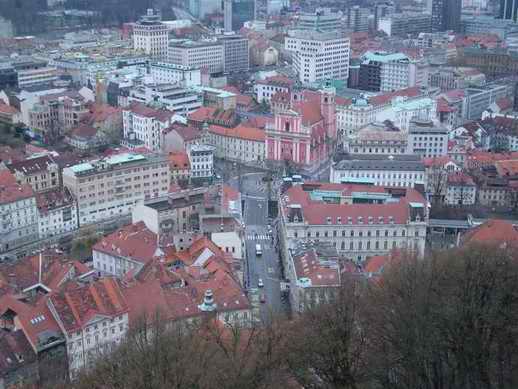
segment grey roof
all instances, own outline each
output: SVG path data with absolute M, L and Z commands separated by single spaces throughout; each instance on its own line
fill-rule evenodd
M 425 171 L 424 165 L 419 156 L 415 155 L 395 155 L 393 156 L 365 154 L 361 155 L 345 155 L 343 159 L 334 165 L 334 170 L 375 170 L 398 171 Z

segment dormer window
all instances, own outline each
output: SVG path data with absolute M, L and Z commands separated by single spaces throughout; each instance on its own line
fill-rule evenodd
M 327 224 L 331 224 L 331 217 L 327 217 L 326 220 Z
M 296 224 L 297 222 L 298 224 L 299 220 L 298 216 L 294 216 L 293 220 Z
M 378 223 L 383 224 L 384 223 L 384 219 L 383 216 L 379 216 L 381 217 L 378 217 Z
M 359 224 L 363 224 L 363 217 L 361 216 L 358 217 L 358 222 Z
M 341 217 L 337 217 L 337 224 L 341 224 Z
M 393 216 L 389 216 L 389 223 L 392 224 L 394 223 L 394 219 Z
M 373 217 L 371 216 L 369 216 L 368 219 L 369 224 L 372 224 L 373 222 Z
M 290 124 L 289 122 L 285 122 L 285 132 L 290 132 Z
M 349 216 L 348 219 L 348 224 L 350 224 L 351 226 L 352 222 L 352 217 Z

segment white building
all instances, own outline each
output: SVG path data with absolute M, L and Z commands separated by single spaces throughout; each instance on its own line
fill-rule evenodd
M 39 214 L 38 228 L 40 239 L 51 237 L 73 231 L 79 228 L 78 212 L 75 200 L 67 188 L 65 188 L 37 194 L 37 203 Z
M 201 72 L 199 68 L 190 67 L 181 65 L 162 62 L 154 62 L 149 67 L 149 73 L 153 80 L 157 84 L 177 84 L 183 87 L 197 86 L 201 85 Z
M 343 105 L 337 105 L 337 127 L 339 131 L 344 139 L 354 134 L 355 130 L 360 128 L 368 124 L 376 121 L 376 110 L 374 106 L 370 104 L 367 98 L 363 96 L 353 99 L 351 104 Z
M 476 205 L 477 186 L 471 177 L 464 173 L 460 172 L 456 172 L 448 175 L 446 182 L 446 191 L 445 202 L 447 205 L 468 206 Z
M 154 256 L 160 254 L 157 250 L 157 234 L 148 229 L 143 221 L 120 228 L 115 232 L 105 237 L 92 248 L 93 264 L 94 269 L 101 274 L 122 278 L 129 271 L 133 271 L 135 275 L 144 267 L 147 262 L 151 261 Z
M 410 127 L 410 122 L 413 120 L 430 121 L 436 118 L 437 104 L 435 100 L 428 97 L 424 97 L 410 98 L 402 96 L 397 96 L 391 100 L 391 103 L 383 109 L 376 112 L 376 121 L 381 122 L 389 120 L 398 128 L 403 131 L 407 132 Z
M 152 108 L 140 103 L 134 103 L 128 108 L 123 110 L 123 135 L 124 139 L 123 143 L 133 147 L 144 146 L 153 151 L 160 151 L 162 146 L 162 134 L 163 130 L 170 126 L 172 122 L 173 112 L 165 109 L 158 109 Z
M 266 155 L 265 136 L 265 132 L 262 130 L 241 125 L 234 128 L 229 128 L 213 125 L 208 129 L 208 143 L 215 147 L 215 153 L 216 157 L 231 160 L 243 162 L 260 162 L 265 160 Z
M 109 278 L 105 278 L 90 284 L 84 284 L 72 283 L 69 287 L 51 295 L 47 303 L 50 311 L 54 317 L 65 336 L 66 341 L 69 373 L 71 378 L 76 377 L 80 370 L 91 366 L 95 359 L 101 355 L 111 351 L 124 337 L 128 329 L 128 306 L 116 280 Z
M 168 61 L 171 63 L 195 68 L 206 69 L 211 73 L 216 73 L 224 71 L 224 48 L 222 43 L 214 40 L 195 41 L 185 40 L 177 40 L 169 42 Z
M 29 185 L 21 185 L 17 183 L 15 178 L 7 169 L 0 171 L 0 219 L 3 221 L 0 224 L 0 252 L 8 251 L 32 241 L 38 240 L 38 211 L 35 196 L 32 189 Z
M 162 196 L 168 192 L 170 184 L 170 174 L 168 161 L 165 155 L 118 154 L 108 158 L 76 165 L 63 169 L 63 185 L 68 188 L 76 199 L 79 213 L 79 224 L 83 225 L 130 214 L 135 205 L 147 199 Z
M 168 54 L 169 34 L 168 26 L 161 22 L 161 18 L 160 15 L 154 13 L 153 9 L 148 9 L 146 15 L 141 18 L 138 22 L 133 25 L 133 45 L 135 50 L 140 51 L 156 59 L 166 59 Z
M 293 64 L 294 70 L 297 72 L 299 81 L 306 83 L 310 83 L 330 79 L 347 81 L 349 73 L 350 39 L 339 33 L 321 33 L 310 31 L 294 31 L 292 35 L 285 37 L 285 49 L 292 52 Z
M 437 126 L 431 121 L 412 120 L 410 123 L 408 135 L 408 153 L 418 155 L 422 157 L 429 158 L 444 156 L 448 155 L 448 130 L 444 127 Z
M 189 160 L 191 168 L 191 178 L 195 180 L 198 179 L 211 179 L 214 175 L 214 156 L 215 148 L 209 145 L 193 144 L 188 148 L 188 152 Z
M 358 155 L 350 154 L 345 156 L 342 160 L 330 166 L 330 181 L 334 183 L 363 183 L 385 187 L 403 187 L 412 188 L 417 184 L 425 184 L 426 176 L 425 171 L 425 167 L 418 155 L 392 155 L 364 154 Z
M 141 103 L 145 105 L 149 105 L 163 107 L 171 111 L 185 116 L 189 113 L 194 111 L 202 106 L 203 100 L 201 93 L 191 88 L 187 88 L 173 84 L 145 84 L 132 87 L 123 95 L 119 96 L 119 106 L 127 107 L 134 103 Z
M 22 89 L 44 84 L 50 84 L 57 80 L 57 71 L 56 67 L 50 66 L 43 67 L 32 69 L 25 69 L 17 71 L 18 77 L 18 87 Z
M 286 259 L 289 255 L 289 249 L 293 249 L 302 240 L 315 240 L 329 243 L 337 249 L 338 253 L 356 261 L 363 261 L 371 256 L 388 254 L 392 249 L 405 249 L 414 251 L 419 255 L 424 255 L 427 217 L 426 200 L 414 189 L 406 188 L 402 197 L 394 197 L 386 188 L 370 185 L 348 184 L 341 185 L 337 184 L 315 183 L 310 190 L 299 185 L 293 186 L 280 196 L 280 221 L 279 225 L 281 248 Z

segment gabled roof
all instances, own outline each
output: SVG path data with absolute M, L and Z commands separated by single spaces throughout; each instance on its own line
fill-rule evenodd
M 462 238 L 463 245 L 472 243 L 491 244 L 505 243 L 515 245 L 518 240 L 518 231 L 512 223 L 508 221 L 496 219 L 491 219 L 467 232 Z
M 62 335 L 61 329 L 56 321 L 47 304 L 48 296 L 43 296 L 33 303 L 28 303 L 17 300 L 13 295 L 5 295 L 0 298 L 0 316 L 9 311 L 11 311 L 17 316 L 20 327 L 35 352 L 36 352 L 54 339 L 59 339 Z
M 46 155 L 39 157 L 26 159 L 22 161 L 14 162 L 7 167 L 13 172 L 19 172 L 25 175 L 29 175 L 41 172 L 47 171 L 51 165 L 54 165 L 55 163 L 51 157 Z
M 141 103 L 132 103 L 129 108 L 124 110 L 128 110 L 137 115 L 150 118 L 153 118 L 161 122 L 165 122 L 169 120 L 174 116 L 174 112 L 170 111 L 166 109 L 156 109 L 145 105 Z
M 120 228 L 111 234 L 106 236 L 93 246 L 92 250 L 118 257 L 125 257 L 144 264 L 151 260 L 156 252 L 157 244 L 157 235 L 147 228 L 143 221 Z
M 71 130 L 69 136 L 72 137 L 84 139 L 89 140 L 93 138 L 97 135 L 97 129 L 89 125 L 85 124 L 82 124 L 77 127 Z
M 221 126 L 213 125 L 209 126 L 209 132 L 219 135 L 229 137 L 242 139 L 246 140 L 264 142 L 266 138 L 264 131 L 257 128 L 249 127 L 242 124 L 234 128 L 226 128 Z
M 0 170 L 0 204 L 6 204 L 33 197 L 34 193 L 30 185 L 21 185 L 16 182 L 16 179 L 12 173 L 8 170 Z
M 169 157 L 168 155 L 170 168 L 172 170 L 183 170 L 190 169 L 190 165 L 189 158 L 187 153 L 183 151 L 179 151 L 181 152 L 173 152 L 169 153 Z
M 70 333 L 74 331 L 82 329 L 92 319 L 98 315 L 109 317 L 111 318 L 128 312 L 128 306 L 117 281 L 111 278 L 104 278 L 90 284 L 82 285 L 75 282 L 68 282 L 65 287 L 57 293 L 51 295 L 50 300 L 56 311 L 58 317 L 65 330 Z

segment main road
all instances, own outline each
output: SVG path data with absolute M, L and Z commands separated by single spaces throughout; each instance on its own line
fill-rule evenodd
M 288 307 L 281 298 L 280 283 L 282 278 L 279 253 L 277 246 L 277 236 L 274 224 L 270 229 L 268 216 L 266 183 L 262 182 L 263 173 L 241 175 L 242 196 L 245 202 L 244 211 L 246 256 L 245 281 L 247 289 L 256 289 L 260 295 L 264 296 L 264 303 L 260 303 L 261 320 L 269 321 L 273 315 L 287 313 Z M 229 179 L 229 184 L 237 187 L 237 178 Z M 262 254 L 257 256 L 256 247 L 257 243 L 261 246 Z M 259 279 L 261 279 L 264 286 L 259 287 Z

